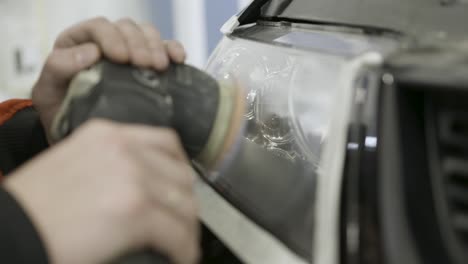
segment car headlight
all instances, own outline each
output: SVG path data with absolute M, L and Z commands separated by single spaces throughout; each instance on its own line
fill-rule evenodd
M 208 181 L 227 199 L 251 219 L 270 232 L 292 250 L 305 259 L 309 259 L 313 254 L 313 233 L 328 231 L 316 230 L 317 222 L 328 221 L 338 221 L 331 216 L 316 216 L 317 199 L 331 199 L 320 202 L 321 206 L 328 204 L 330 212 L 336 216 L 338 212 L 336 189 L 329 182 L 342 179 L 337 176 L 343 168 L 347 126 L 359 76 L 365 73 L 367 68 L 380 63 L 381 58 L 399 46 L 396 38 L 385 36 L 370 36 L 358 32 L 324 31 L 319 28 L 308 28 L 292 24 L 270 23 L 240 29 L 221 41 L 208 63 L 207 71 L 219 79 L 235 76 L 246 88 L 247 109 L 245 115 L 246 128 L 239 149 L 229 167 L 212 175 L 205 175 Z M 329 236 L 337 236 L 336 232 L 332 231 Z

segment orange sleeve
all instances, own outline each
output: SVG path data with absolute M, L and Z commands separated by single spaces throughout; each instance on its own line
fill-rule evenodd
M 31 100 L 23 99 L 11 99 L 13 100 L 9 100 L 2 103 L 0 103 L 0 125 L 4 124 L 7 121 L 11 118 L 19 111 L 25 108 L 32 106 L 32 102 Z

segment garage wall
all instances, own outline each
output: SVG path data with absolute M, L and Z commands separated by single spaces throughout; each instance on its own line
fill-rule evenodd
M 131 17 L 139 21 L 151 21 L 159 28 L 164 38 L 180 40 L 186 48 L 189 55 L 188 62 L 199 67 L 203 67 L 209 55 L 221 37 L 219 29 L 226 20 L 248 4 L 252 0 L 97 0 L 83 0 L 79 1 L 69 0 L 0 0 L 0 34 L 2 41 L 0 45 L 0 101 L 14 97 L 28 97 L 31 87 L 37 78 L 45 57 L 50 51 L 56 36 L 65 28 L 81 20 L 96 16 L 105 16 L 112 20 L 124 17 Z
M 6 99 L 11 94 L 24 96 L 28 93 L 30 85 L 34 82 L 40 67 L 39 63 L 42 61 L 40 46 L 41 40 L 39 32 L 40 30 L 36 22 L 36 13 L 33 5 L 29 5 L 17 4 L 23 0 L 17 2 L 10 0 L 0 0 L 0 34 L 1 38 L 0 47 L 0 100 Z
M 140 21 L 149 21 L 152 15 L 149 3 L 152 0 L 82 0 L 78 1 L 62 0 L 32 0 L 32 2 L 42 2 L 39 12 L 41 16 L 40 20 L 44 25 L 44 29 L 47 35 L 47 44 L 51 45 L 56 37 L 64 28 L 81 20 L 98 16 L 104 16 L 112 20 L 116 20 L 122 17 L 130 17 Z
M 89 0 L 72 1 L 68 0 L 0 0 L 0 34 L 1 38 L 0 49 L 0 101 L 13 97 L 20 98 L 29 97 L 31 88 L 38 76 L 44 60 L 46 56 L 50 51 L 56 37 L 63 29 L 84 19 L 99 16 L 104 16 L 114 20 L 121 17 L 131 17 L 143 21 L 151 21 L 153 14 L 149 5 L 152 0 L 101 0 L 97 1 Z

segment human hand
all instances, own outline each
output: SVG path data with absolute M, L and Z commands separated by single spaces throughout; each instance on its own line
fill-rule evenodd
M 128 125 L 118 124 L 108 121 L 89 121 L 68 137 L 6 178 L 4 186 L 19 202 L 31 218 L 45 243 L 51 263 L 107 263 L 125 254 L 150 248 L 167 256 L 176 264 L 196 263 L 199 255 L 197 209 L 193 189 L 195 176 L 189 164 L 176 134 L 170 130 L 139 125 Z
M 100 58 L 104 57 L 116 63 L 128 63 L 142 67 L 150 67 L 161 71 L 166 69 L 171 61 L 178 63 L 183 63 L 186 56 L 184 49 L 181 44 L 175 41 L 163 41 L 157 29 L 148 24 L 140 25 L 129 19 L 123 19 L 113 23 L 104 18 L 95 18 L 73 26 L 60 34 L 55 43 L 53 50 L 48 57 L 38 80 L 33 88 L 32 97 L 33 103 L 39 115 L 50 143 L 50 128 L 53 120 L 66 94 L 70 81 L 78 72 L 91 66 L 98 62 Z

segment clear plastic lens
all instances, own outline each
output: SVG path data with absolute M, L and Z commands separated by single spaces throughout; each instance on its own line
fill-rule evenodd
M 332 56 L 322 56 L 309 52 L 304 52 L 272 45 L 267 45 L 246 40 L 240 39 L 231 40 L 226 38 L 219 46 L 208 66 L 207 70 L 218 79 L 229 73 L 239 79 L 246 89 L 247 110 L 245 116 L 248 123 L 245 137 L 270 151 L 290 160 L 298 159 L 307 160 L 312 164 L 317 165 L 319 161 L 321 146 L 326 136 L 326 128 L 328 122 L 332 95 L 336 86 L 337 76 L 332 76 L 339 74 L 341 58 Z
M 265 43 L 235 37 L 225 38 L 221 41 L 208 64 L 207 69 L 215 78 L 221 78 L 227 74 L 232 75 L 245 86 L 247 106 L 245 117 L 248 123 L 245 137 L 266 149 L 279 154 L 278 148 L 288 153 L 287 157 L 304 160 L 315 166 L 319 166 L 320 154 L 328 139 L 328 128 L 332 118 L 333 108 L 339 107 L 334 100 L 339 92 L 340 82 L 343 78 L 345 70 L 349 69 L 351 60 L 368 51 L 384 53 L 394 49 L 396 41 L 383 38 L 375 38 L 357 34 L 295 29 L 277 38 Z
M 256 121 L 260 128 L 262 135 L 269 141 L 274 144 L 278 144 L 287 143 L 291 141 L 292 136 L 291 132 L 290 119 L 288 112 L 288 106 L 287 99 L 288 93 L 287 89 L 277 89 L 271 84 L 267 84 L 267 86 L 259 90 L 259 95 L 255 105 Z

